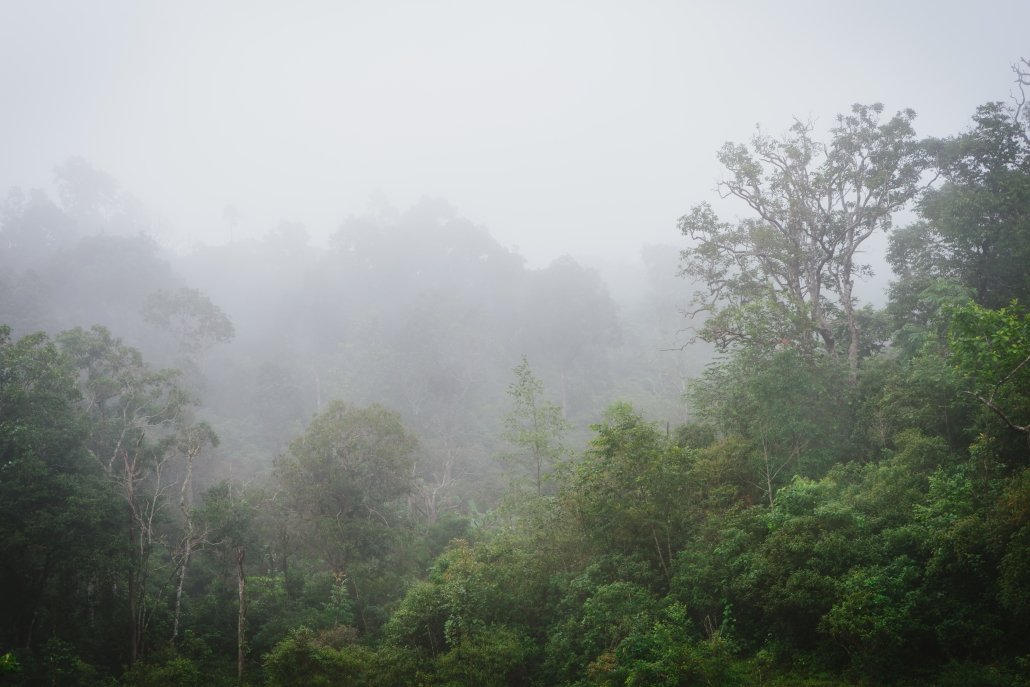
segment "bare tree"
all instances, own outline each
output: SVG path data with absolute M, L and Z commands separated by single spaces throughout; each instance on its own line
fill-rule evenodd
M 185 473 L 180 483 L 179 507 L 183 520 L 183 534 L 174 554 L 176 581 L 175 600 L 171 641 L 175 644 L 179 635 L 184 584 L 188 568 L 192 555 L 206 543 L 207 529 L 199 525 L 195 516 L 193 498 L 193 469 L 195 460 L 205 445 L 218 446 L 218 437 L 206 422 L 183 427 L 177 442 L 179 450 L 185 459 Z

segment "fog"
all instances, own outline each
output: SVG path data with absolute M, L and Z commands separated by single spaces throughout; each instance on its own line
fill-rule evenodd
M 1030 1 L 761 0 L 521 1 L 0 0 L 0 684 L 5 685 L 668 685 L 1027 685 L 1030 592 L 1030 220 Z
M 878 1 L 855 4 L 811 2 L 484 3 L 480 2 L 211 3 L 45 2 L 5 3 L 0 12 L 0 78 L 6 98 L 0 113 L 0 189 L 51 186 L 54 166 L 77 154 L 115 178 L 147 208 L 158 241 L 177 250 L 229 241 L 226 207 L 238 211 L 232 238 L 260 237 L 282 219 L 303 223 L 315 242 L 323 244 L 344 218 L 385 204 L 404 209 L 425 196 L 444 199 L 539 268 L 565 253 L 587 262 L 634 258 L 644 243 L 676 243 L 675 219 L 701 200 L 712 200 L 721 171 L 714 152 L 726 140 L 746 140 L 757 124 L 778 135 L 798 116 L 825 128 L 854 102 L 884 102 L 888 111 L 913 107 L 921 135 L 948 135 L 964 129 L 977 104 L 1007 97 L 1013 84 L 1008 67 L 1024 50 L 1030 7 L 1020 2 L 904 4 Z
M 625 398 L 664 423 L 685 421 L 684 386 L 700 373 L 712 349 L 690 343 L 692 328 L 681 314 L 693 287 L 677 277 L 678 217 L 707 200 L 729 219 L 745 210 L 717 195 L 722 172 L 715 153 L 726 140 L 747 141 L 757 126 L 777 137 L 800 119 L 823 135 L 853 102 L 885 102 L 887 113 L 913 107 L 919 136 L 950 136 L 967 129 L 978 104 L 1010 97 L 1030 9 L 1021 3 L 937 4 L 931 14 L 886 2 L 828 6 L 821 3 L 522 3 L 505 7 L 478 2 L 216 3 L 6 3 L 0 11 L 0 78 L 7 101 L 0 111 L 0 187 L 7 196 L 0 232 L 7 255 L 0 256 L 0 319 L 18 335 L 102 324 L 154 364 L 178 367 L 224 439 L 222 453 L 236 463 L 266 468 L 325 401 L 335 398 L 394 407 L 424 441 L 429 461 L 481 470 L 498 451 L 512 369 L 525 354 L 581 437 L 608 403 Z M 234 326 L 236 337 L 194 342 L 146 313 L 155 303 L 214 310 Z M 889 276 L 880 234 L 856 253 L 875 273 L 858 291 L 861 300 L 883 305 Z

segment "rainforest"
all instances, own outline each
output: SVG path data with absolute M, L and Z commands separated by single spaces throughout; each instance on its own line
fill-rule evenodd
M 56 164 L 51 187 L 7 190 L 0 211 L 0 685 L 160 686 L 769 686 L 1030 686 L 1030 61 L 1012 66 L 1013 92 L 974 108 L 962 128 L 942 137 L 919 134 L 921 113 L 873 102 L 841 106 L 833 120 L 770 121 L 706 152 L 720 164 L 716 189 L 699 189 L 666 224 L 667 240 L 645 245 L 631 263 L 592 263 L 569 254 L 536 264 L 446 201 L 430 196 L 398 208 L 383 199 L 343 219 L 323 241 L 299 221 L 256 222 L 226 205 L 217 242 L 169 243 L 132 186 L 79 155 Z

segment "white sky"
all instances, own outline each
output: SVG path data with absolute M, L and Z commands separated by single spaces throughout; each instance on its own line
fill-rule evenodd
M 537 267 L 566 252 L 582 259 L 634 255 L 643 243 L 678 243 L 676 219 L 695 203 L 711 199 L 720 170 L 714 153 L 725 140 L 747 140 L 756 124 L 775 134 L 786 130 L 795 114 L 826 127 L 853 102 L 884 102 L 888 110 L 914 108 L 919 134 L 948 135 L 965 128 L 977 104 L 1007 99 L 1013 87 L 1009 64 L 1030 53 L 1030 2 L 800 1 L 485 1 L 185 2 L 0 0 L 0 189 L 50 186 L 54 166 L 77 154 L 115 177 L 164 221 L 172 245 L 226 241 L 225 205 L 235 204 L 245 217 L 236 235 L 262 235 L 282 218 L 302 222 L 320 242 L 348 215 L 364 212 L 378 193 L 401 209 L 423 196 L 443 197 Z

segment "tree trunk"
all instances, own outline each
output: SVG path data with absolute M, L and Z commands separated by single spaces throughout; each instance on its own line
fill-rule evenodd
M 284 540 L 283 552 L 282 555 L 281 568 L 283 576 L 283 581 L 285 593 L 287 598 L 290 598 L 289 567 L 288 561 L 289 555 L 287 551 L 288 541 Z
M 844 311 L 850 339 L 848 348 L 849 382 L 853 387 L 858 382 L 858 366 L 861 330 L 858 324 L 853 295 L 854 282 L 852 277 L 853 269 L 850 253 L 845 259 L 839 281 L 840 298 Z
M 130 564 L 128 571 L 127 586 L 128 613 L 129 653 L 129 665 L 132 666 L 138 658 L 139 647 L 138 640 L 136 591 L 137 579 L 135 566 Z M 137 547 L 136 536 L 131 509 L 129 509 L 129 534 L 130 548 L 135 556 Z
M 774 510 L 775 506 L 773 484 L 772 480 L 774 476 L 770 462 L 768 446 L 764 435 L 762 440 L 763 446 L 763 457 L 765 472 L 767 492 L 767 496 L 769 501 L 770 510 Z
M 187 537 L 184 547 L 184 555 L 178 573 L 178 578 L 176 592 L 172 635 L 171 640 L 174 645 L 178 637 L 181 617 L 181 611 L 184 582 L 189 561 L 193 547 L 193 543 L 190 537 Z
M 185 528 L 182 556 L 178 573 L 172 635 L 171 639 L 173 646 L 178 637 L 181 615 L 181 605 L 185 578 L 193 549 L 196 545 L 197 536 L 195 532 L 192 505 L 192 485 L 193 463 L 194 459 L 199 452 L 202 444 L 195 430 L 191 430 L 190 439 L 199 439 L 191 442 L 186 452 L 186 473 L 180 488 L 179 506 L 184 518 Z
M 237 668 L 238 680 L 242 682 L 244 668 L 246 607 L 245 588 L 246 584 L 244 566 L 246 551 L 243 546 L 237 545 L 235 549 L 237 569 L 238 597 L 237 648 Z

